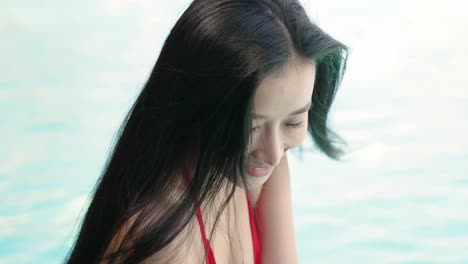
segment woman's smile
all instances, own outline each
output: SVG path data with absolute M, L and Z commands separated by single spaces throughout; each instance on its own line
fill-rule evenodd
M 247 165 L 246 168 L 247 173 L 251 176 L 258 177 L 262 177 L 267 176 L 272 172 L 274 167 L 270 166 L 263 166 Z

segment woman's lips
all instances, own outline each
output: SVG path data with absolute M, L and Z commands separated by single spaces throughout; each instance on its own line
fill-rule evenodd
M 247 166 L 246 169 L 248 174 L 255 177 L 261 177 L 266 176 L 272 172 L 273 168 L 274 167 L 263 167 Z

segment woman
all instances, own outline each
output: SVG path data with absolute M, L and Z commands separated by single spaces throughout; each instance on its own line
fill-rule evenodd
M 338 159 L 342 152 L 334 143 L 340 138 L 327 128 L 327 116 L 344 72 L 347 58 L 346 46 L 332 38 L 310 21 L 301 5 L 295 0 L 194 0 L 176 23 L 165 42 L 152 73 L 121 127 L 117 141 L 96 187 L 76 241 L 65 263 L 298 263 L 292 221 L 290 185 L 286 151 L 300 145 L 308 132 L 320 150 L 330 158 Z

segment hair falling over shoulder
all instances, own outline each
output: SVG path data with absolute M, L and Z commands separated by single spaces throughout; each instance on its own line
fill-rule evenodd
M 211 203 L 215 194 L 221 191 L 226 181 L 245 183 L 245 176 L 242 171 L 246 150 L 249 145 L 253 102 L 256 89 L 262 78 L 280 69 L 294 56 L 316 63 L 316 79 L 312 98 L 313 106 L 309 112 L 308 131 L 319 150 L 332 159 L 338 159 L 342 152 L 337 145 L 341 139 L 327 127 L 328 114 L 345 71 L 347 58 L 347 47 L 320 29 L 307 15 L 298 0 L 194 0 L 180 17 L 168 35 L 149 77 L 118 131 L 118 136 L 92 194 L 92 198 L 82 222 L 76 239 L 64 263 L 143 263 L 150 258 L 167 259 L 171 256 L 171 246 L 193 218 L 199 205 Z M 191 187 L 181 188 L 181 163 L 194 162 L 194 172 Z M 235 185 L 231 185 L 225 202 L 225 206 L 234 195 Z M 194 197 L 198 197 L 200 203 L 194 204 Z

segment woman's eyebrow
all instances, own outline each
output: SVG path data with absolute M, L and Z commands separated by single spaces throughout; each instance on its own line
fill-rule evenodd
M 313 104 L 309 101 L 306 105 L 290 113 L 288 116 L 298 115 L 299 114 L 309 111 L 312 105 Z M 254 114 L 253 118 L 258 119 L 267 119 L 268 117 L 264 115 L 258 114 Z

